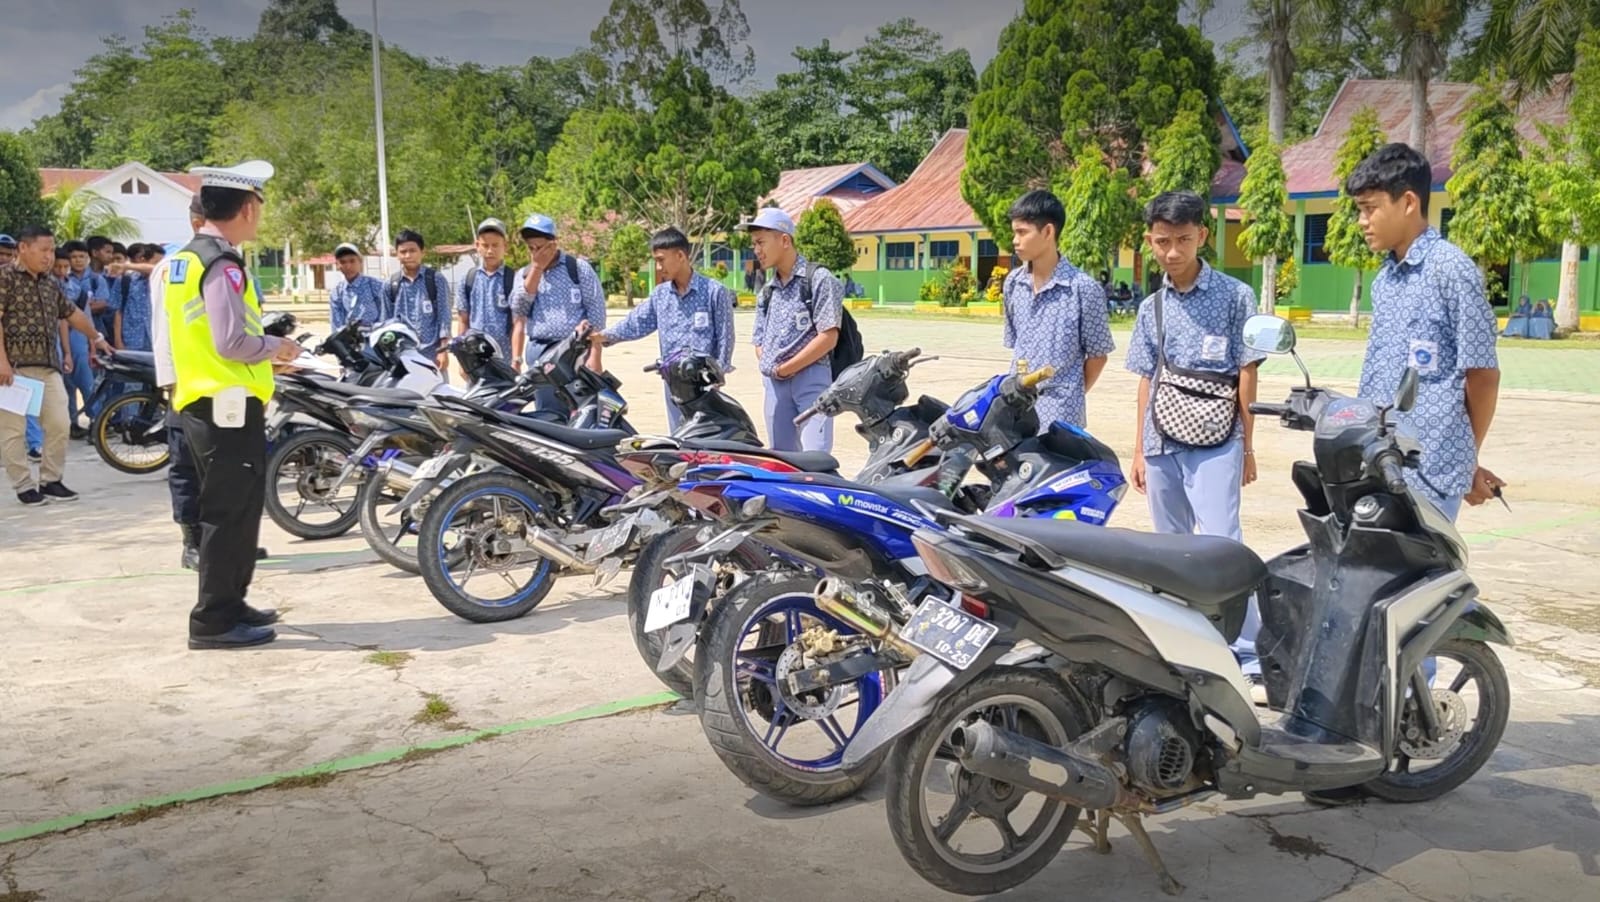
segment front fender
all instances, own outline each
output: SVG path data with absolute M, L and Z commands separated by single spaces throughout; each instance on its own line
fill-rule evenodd
M 1512 648 L 1514 642 L 1504 624 L 1491 610 L 1479 603 L 1462 614 L 1445 634 L 1445 638 L 1454 638 L 1498 644 Z

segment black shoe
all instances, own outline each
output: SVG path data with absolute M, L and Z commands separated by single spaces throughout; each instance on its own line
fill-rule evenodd
M 85 428 L 73 424 L 69 431 L 69 438 L 72 440 L 82 440 L 87 439 L 89 435 L 89 431 Z
M 199 554 L 198 547 L 190 545 L 186 545 L 183 550 L 181 561 L 181 565 L 183 569 L 197 571 L 199 563 Z
M 1303 794 L 1306 800 L 1310 803 L 1324 807 L 1345 807 L 1361 802 L 1367 795 L 1359 785 L 1328 790 L 1307 792 Z
M 42 462 L 42 450 L 35 448 L 30 448 L 27 453 L 28 458 L 30 462 L 37 463 Z
M 264 547 L 258 547 L 256 550 L 256 560 L 260 561 L 261 560 L 268 559 L 270 556 L 269 552 Z
M 48 500 L 41 492 L 35 489 L 31 489 L 24 492 L 17 493 L 17 497 L 20 503 L 26 506 L 40 506 L 46 504 Z
M 253 627 L 265 627 L 275 623 L 280 619 L 279 613 L 274 609 L 256 609 L 246 604 L 245 612 L 239 619 L 240 624 Z
M 275 631 L 269 628 L 241 624 L 222 634 L 199 636 L 191 634 L 188 640 L 188 647 L 193 650 L 246 648 L 271 643 L 276 637 Z
M 41 494 L 56 502 L 72 502 L 79 499 L 79 495 L 65 486 L 61 481 L 43 484 L 40 490 Z

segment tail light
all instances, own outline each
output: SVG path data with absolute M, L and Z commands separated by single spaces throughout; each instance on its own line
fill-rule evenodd
M 727 486 L 720 484 L 700 484 L 683 493 L 682 500 L 691 507 L 714 519 L 723 519 L 728 513 L 727 503 L 723 497 Z
M 990 619 L 990 608 L 988 604 L 972 596 L 963 594 L 960 599 L 960 608 L 975 617 L 985 620 Z
M 954 556 L 943 551 L 937 544 L 923 537 L 923 532 L 913 533 L 913 544 L 932 578 L 948 586 L 964 592 L 983 592 L 987 587 L 983 580 L 963 562 Z
M 750 455 L 726 452 L 684 451 L 678 455 L 680 460 L 692 467 L 705 465 L 732 464 L 751 466 L 772 472 L 799 472 L 799 468 L 772 457 L 755 454 Z

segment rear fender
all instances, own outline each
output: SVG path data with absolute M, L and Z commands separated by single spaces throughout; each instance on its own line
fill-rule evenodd
M 846 747 L 843 754 L 842 767 L 847 770 L 862 764 L 880 750 L 929 718 L 941 699 L 965 686 L 1012 651 L 1016 642 L 1000 636 L 968 667 L 960 671 L 927 654 L 918 656 L 901 675 L 898 684 Z

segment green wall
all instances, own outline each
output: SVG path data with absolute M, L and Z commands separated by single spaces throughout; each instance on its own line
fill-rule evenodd
M 888 303 L 913 302 L 919 300 L 921 287 L 924 281 L 924 273 L 919 270 L 892 270 L 888 271 L 867 271 L 854 273 L 854 278 L 865 290 L 865 295 L 875 301 L 880 300 L 880 286 L 882 289 L 881 300 Z

